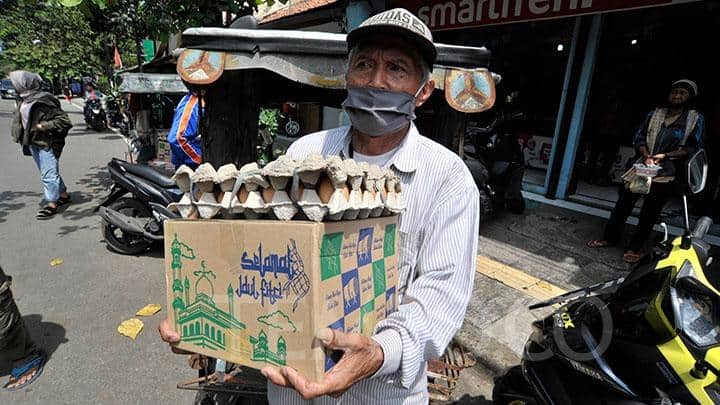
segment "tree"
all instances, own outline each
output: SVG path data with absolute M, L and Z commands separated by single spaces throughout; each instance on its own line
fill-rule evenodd
M 0 66 L 9 70 L 22 69 L 36 72 L 47 79 L 64 79 L 75 78 L 100 72 L 99 43 L 96 36 L 79 10 L 65 8 L 54 2 L 38 2 L 34 4 L 19 2 L 14 6 L 6 8 L 0 16 L 0 39 L 4 44 L 5 50 L 0 56 Z

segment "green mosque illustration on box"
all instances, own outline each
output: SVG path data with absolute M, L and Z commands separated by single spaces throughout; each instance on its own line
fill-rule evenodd
M 231 283 L 227 286 L 228 306 L 227 311 L 218 307 L 214 301 L 214 285 L 211 279 L 216 279 L 215 273 L 207 269 L 204 259 L 200 264 L 201 268 L 191 273 L 197 277 L 194 286 L 194 294 L 192 302 L 190 295 L 191 283 L 187 275 L 182 279 L 183 259 L 195 260 L 194 250 L 187 245 L 179 241 L 176 234 L 171 246 L 173 279 L 172 288 L 174 298 L 172 305 L 176 327 L 181 335 L 181 341 L 193 344 L 197 346 L 222 351 L 228 350 L 226 330 L 245 329 L 245 325 L 234 316 L 234 290 Z M 279 335 L 276 345 L 276 353 L 269 350 L 266 333 L 261 329 L 257 337 L 250 336 L 249 341 L 252 345 L 251 360 L 271 363 L 278 365 L 286 365 L 287 348 L 285 339 Z M 273 317 L 282 319 L 296 331 L 295 327 L 285 314 L 279 310 L 272 314 L 258 318 L 259 321 L 274 328 L 285 329 L 281 326 L 274 325 L 271 321 Z

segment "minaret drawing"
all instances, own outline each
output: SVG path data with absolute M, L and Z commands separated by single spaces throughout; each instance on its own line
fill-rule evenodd
M 229 309 L 229 315 L 234 318 L 234 301 L 233 297 L 234 295 L 234 291 L 232 287 L 232 284 L 228 284 L 227 292 Z
M 182 273 L 181 275 L 183 265 L 182 260 L 183 258 L 190 259 L 195 259 L 194 251 L 188 246 L 177 239 L 177 235 L 176 233 L 172 242 L 170 251 L 172 259 L 171 266 L 173 276 L 172 287 L 173 297 L 172 308 L 177 322 L 180 312 L 185 309 L 185 308 L 189 302 L 189 292 L 188 294 L 189 283 L 186 277 L 185 289 L 183 288 L 182 277 Z M 183 302 L 183 292 L 185 292 L 185 299 Z

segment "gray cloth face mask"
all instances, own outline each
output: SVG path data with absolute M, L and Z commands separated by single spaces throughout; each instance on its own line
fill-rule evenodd
M 398 131 L 415 119 L 415 99 L 424 86 L 424 82 L 414 96 L 407 93 L 366 87 L 347 88 L 348 96 L 342 104 L 343 108 L 348 115 L 353 127 L 364 134 L 374 137 L 378 137 Z

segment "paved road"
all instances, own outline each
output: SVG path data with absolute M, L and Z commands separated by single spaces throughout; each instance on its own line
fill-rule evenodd
M 119 404 L 146 403 L 150 404 L 191 403 L 193 393 L 176 389 L 177 382 L 194 377 L 183 356 L 173 355 L 159 339 L 155 329 L 165 312 L 163 261 L 160 253 L 135 257 L 117 255 L 107 250 L 100 234 L 99 218 L 91 211 L 105 195 L 109 180 L 104 167 L 112 156 L 122 157 L 126 149 L 124 141 L 112 132 L 102 133 L 86 132 L 79 109 L 62 102 L 75 125 L 68 137 L 61 161 L 61 171 L 75 202 L 49 221 L 38 221 L 34 217 L 42 198 L 42 188 L 37 170 L 31 158 L 23 156 L 17 145 L 10 140 L 9 131 L 13 106 L 12 101 L 2 100 L 0 104 L 0 262 L 7 273 L 13 276 L 13 290 L 18 306 L 33 335 L 51 355 L 42 377 L 26 390 L 12 393 L 0 391 L 0 404 L 74 404 L 78 403 Z M 134 342 L 116 332 L 117 325 L 148 303 L 160 303 L 164 310 L 151 318 L 143 318 L 145 328 Z M 55 258 L 63 258 L 63 264 L 53 267 L 49 262 Z M 1 369 L 0 375 L 4 384 L 9 370 Z

